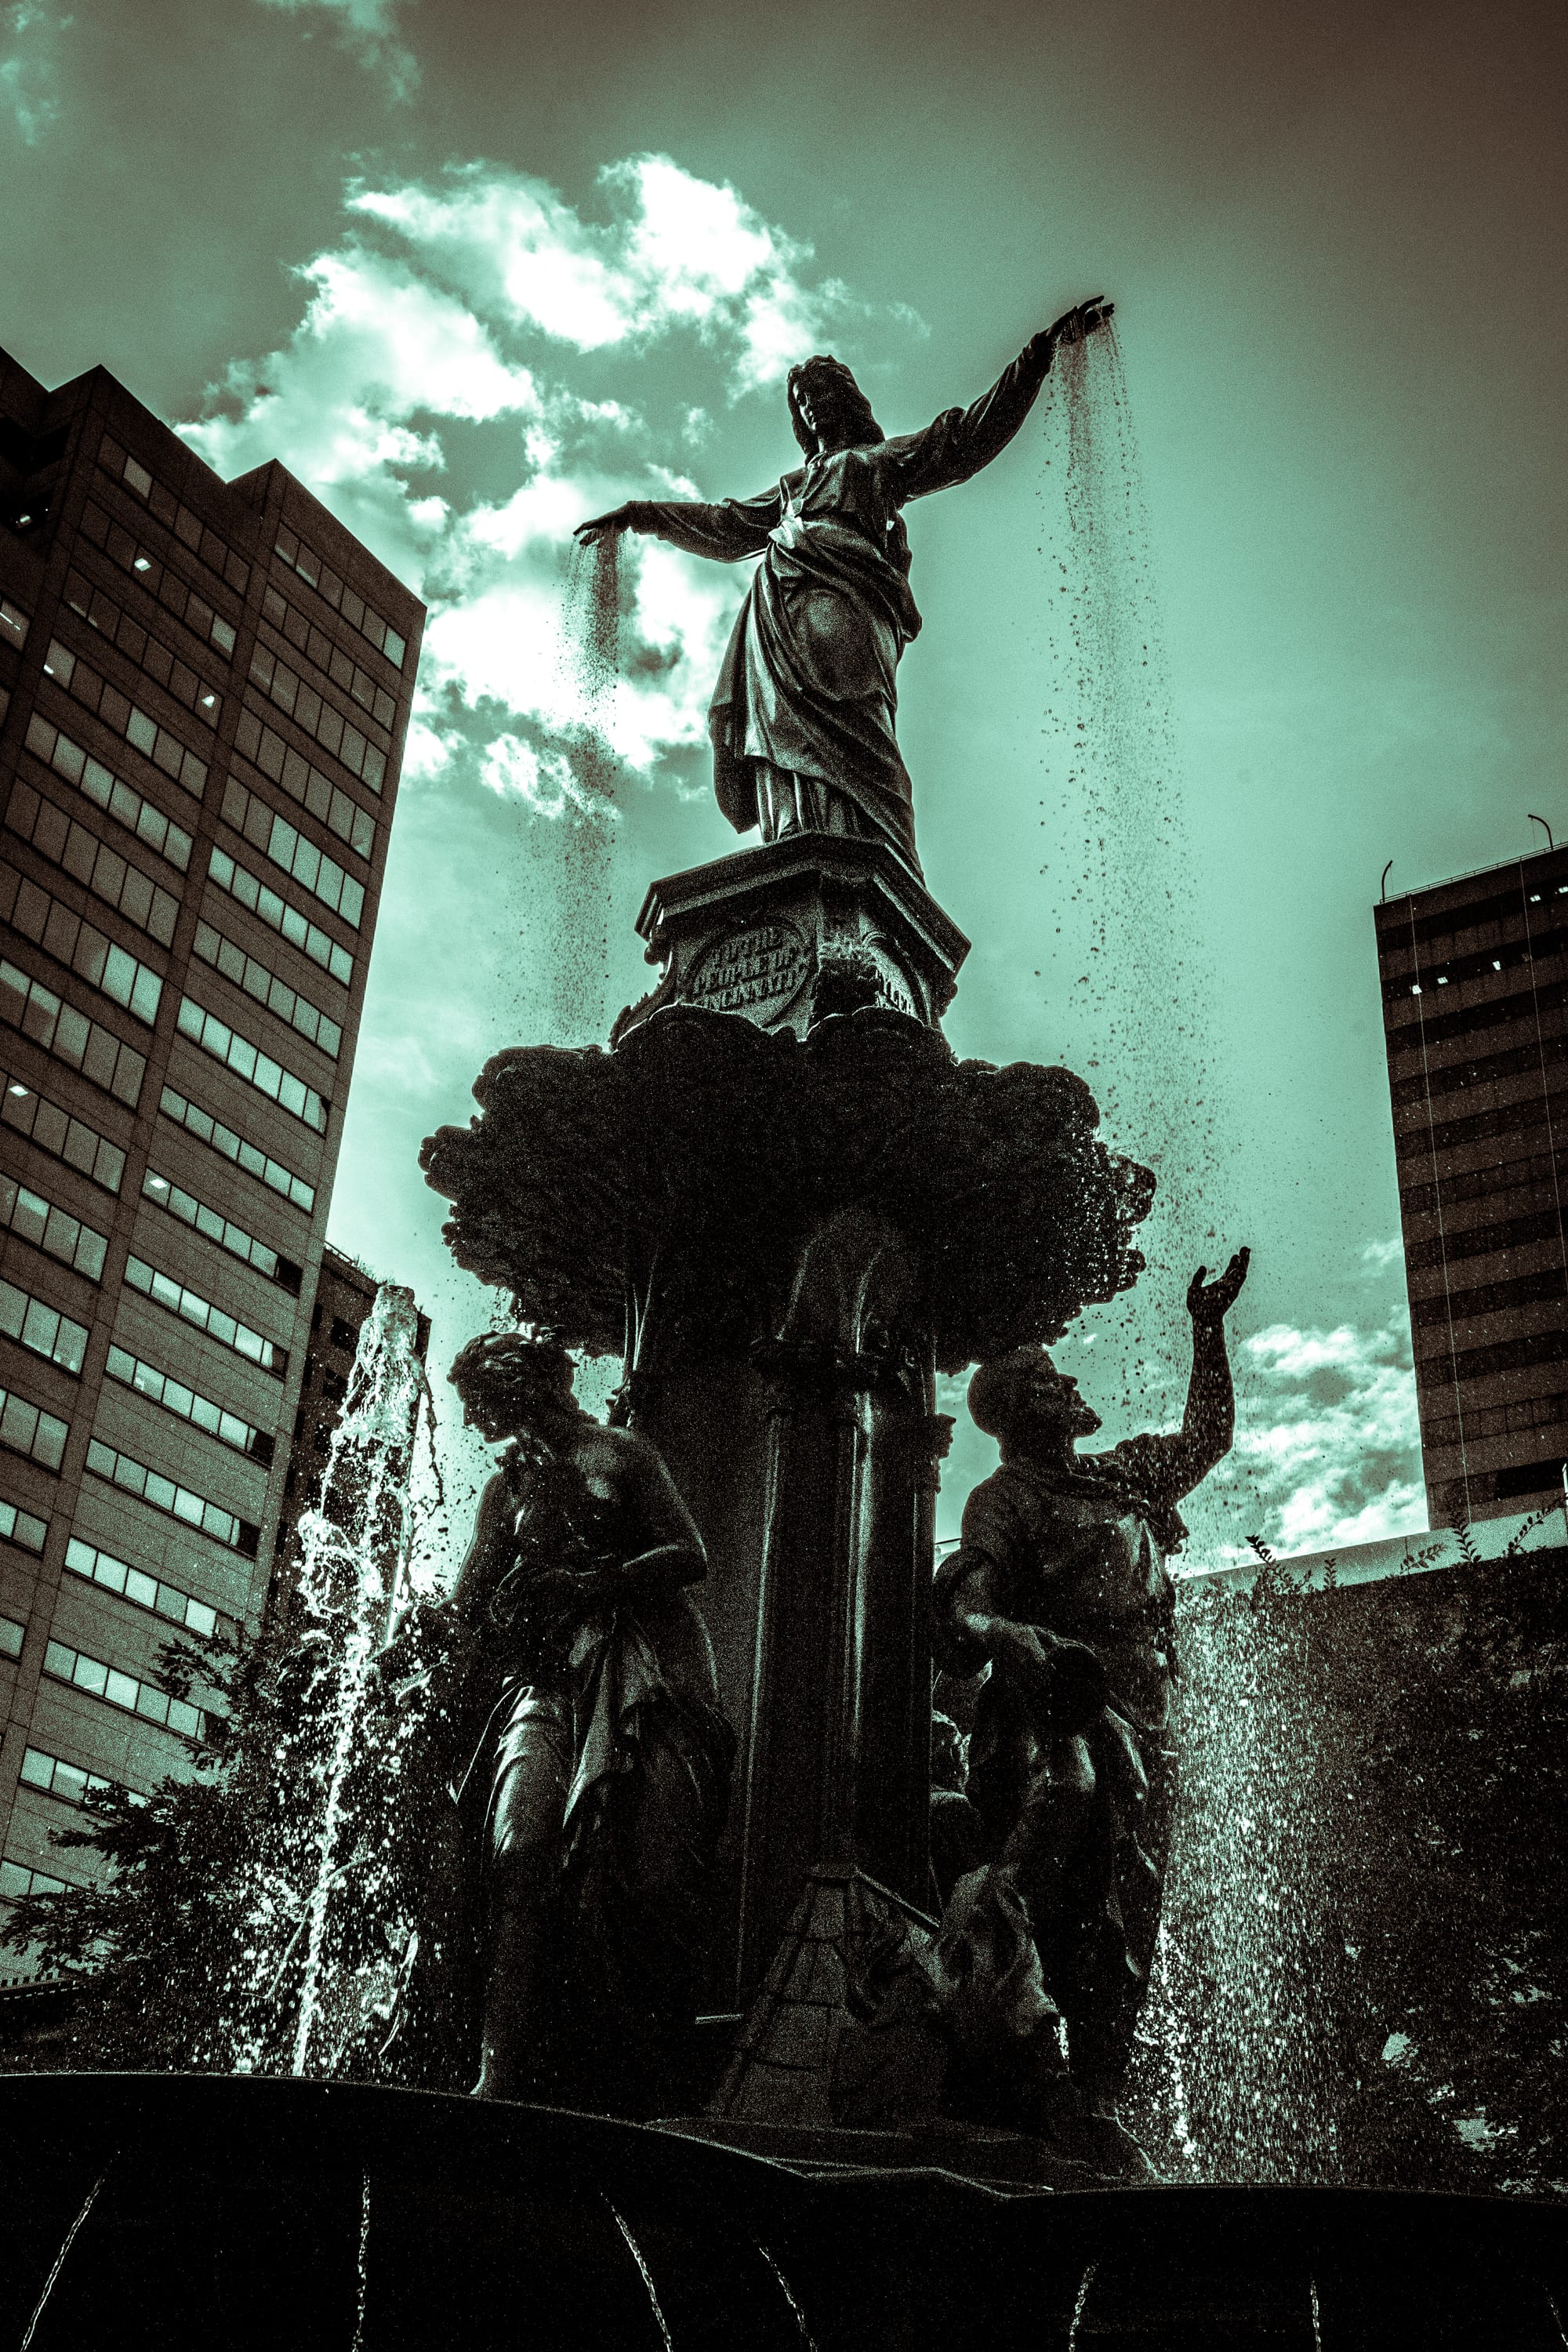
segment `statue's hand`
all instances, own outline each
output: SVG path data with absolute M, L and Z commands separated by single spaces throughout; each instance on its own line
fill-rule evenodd
M 1058 342 L 1076 343 L 1097 331 L 1110 320 L 1115 306 L 1102 296 L 1096 296 L 1063 313 L 1047 331 L 1053 349 Z
M 635 503 L 628 501 L 621 507 L 575 526 L 574 536 L 583 547 L 595 546 L 601 540 L 637 527 L 635 515 Z
M 1234 1254 L 1223 1273 L 1211 1283 L 1205 1283 L 1206 1267 L 1200 1265 L 1194 1276 L 1186 1296 L 1186 1307 L 1195 1326 L 1218 1327 L 1236 1301 L 1248 1271 L 1250 1251 L 1245 1246 Z
M 1062 1639 L 1029 1623 L 1001 1620 L 993 1630 L 993 1657 L 1026 1697 L 1041 1728 L 1057 1737 L 1076 1736 L 1104 1705 L 1110 1689 L 1104 1669 L 1093 1650 L 1076 1640 Z

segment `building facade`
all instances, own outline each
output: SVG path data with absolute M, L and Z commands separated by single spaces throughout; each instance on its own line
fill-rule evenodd
M 1549 850 L 1385 901 L 1375 917 L 1427 1500 L 1434 1527 L 1542 1508 L 1562 1497 L 1568 1449 L 1568 1259 L 1563 1214 L 1568 1147 L 1568 851 Z
M 270 1584 L 321 1284 L 325 1232 L 424 617 L 423 607 L 278 464 L 226 485 L 101 369 L 50 393 L 0 352 L 0 1897 L 85 1869 L 48 1840 L 104 1778 L 148 1790 L 188 1757 L 195 1712 L 163 1696 L 152 1677 L 169 1630 L 259 1621 Z

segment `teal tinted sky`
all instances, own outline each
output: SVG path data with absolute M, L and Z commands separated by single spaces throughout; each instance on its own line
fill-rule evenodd
M 1082 709 L 1053 597 L 1083 580 L 1062 497 L 1061 412 L 1048 402 L 988 474 L 910 512 L 924 633 L 904 662 L 900 722 L 929 884 L 976 943 L 947 1028 L 962 1053 L 1070 1062 L 1102 1093 L 1115 1140 L 1160 1168 L 1146 1281 L 1063 1349 L 1115 1433 L 1181 1407 L 1180 1293 L 1195 1259 L 1250 1240 L 1255 1272 L 1236 1318 L 1245 1423 L 1234 1475 L 1198 1521 L 1208 1551 L 1256 1531 L 1289 1549 L 1423 1523 L 1370 908 L 1387 858 L 1394 889 L 1494 862 L 1568 824 L 1563 760 L 1563 34 L 1560 9 L 1192 5 L 692 7 L 226 0 L 25 1 L 0 10 L 0 128 L 11 194 L 1 269 L 9 348 L 50 384 L 101 362 L 227 472 L 282 457 L 433 604 L 426 700 L 395 834 L 332 1223 L 333 1238 L 432 1307 L 441 1363 L 495 1303 L 449 1267 L 414 1155 L 491 1051 L 516 1041 L 590 1039 L 646 979 L 630 925 L 647 879 L 737 845 L 708 798 L 700 717 L 740 575 L 660 554 L 643 566 L 620 687 L 584 677 L 563 623 L 559 551 L 571 520 L 614 498 L 683 482 L 707 497 L 755 490 L 793 460 L 778 380 L 791 359 L 826 346 L 856 365 L 889 431 L 977 395 L 1031 331 L 1085 293 L 1113 295 L 1147 512 L 1147 557 L 1124 571 L 1165 681 L 1103 851 L 1068 748 Z M 581 728 L 605 730 L 617 755 L 611 814 L 584 783 Z M 972 1435 L 955 1451 L 943 1521 L 989 1454 Z M 459 1498 L 477 1465 L 452 1450 Z

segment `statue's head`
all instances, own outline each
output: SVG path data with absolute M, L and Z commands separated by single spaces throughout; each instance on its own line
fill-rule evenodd
M 981 1364 L 972 1377 L 967 1400 L 970 1415 L 981 1431 L 998 1439 L 1005 1450 L 1035 1435 L 1057 1442 L 1089 1436 L 1101 1426 L 1100 1418 L 1082 1397 L 1075 1379 L 1059 1371 L 1043 1346 L 1025 1346 Z
M 831 355 L 816 355 L 790 370 L 786 385 L 793 432 L 807 457 L 816 454 L 820 444 L 830 448 L 852 447 L 882 441 L 886 436 L 849 369 Z
M 525 1430 L 541 1410 L 569 1408 L 573 1402 L 574 1363 L 565 1347 L 554 1339 L 511 1332 L 488 1332 L 470 1340 L 455 1359 L 448 1377 L 463 1402 L 465 1423 L 476 1427 L 492 1442 Z

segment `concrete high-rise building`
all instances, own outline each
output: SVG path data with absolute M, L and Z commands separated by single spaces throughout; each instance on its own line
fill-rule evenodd
M 102 1778 L 149 1789 L 188 1756 L 194 1713 L 158 1692 L 152 1675 L 169 1628 L 259 1620 L 268 1591 L 424 613 L 420 604 L 277 463 L 226 485 L 109 374 L 97 369 L 51 394 L 0 352 L 0 1898 L 85 1867 L 48 1841 Z
M 1375 915 L 1426 1491 L 1433 1525 L 1526 1511 L 1562 1497 L 1568 1449 L 1568 1256 L 1563 1219 L 1568 1172 L 1568 851 L 1551 849 L 1385 901 Z

